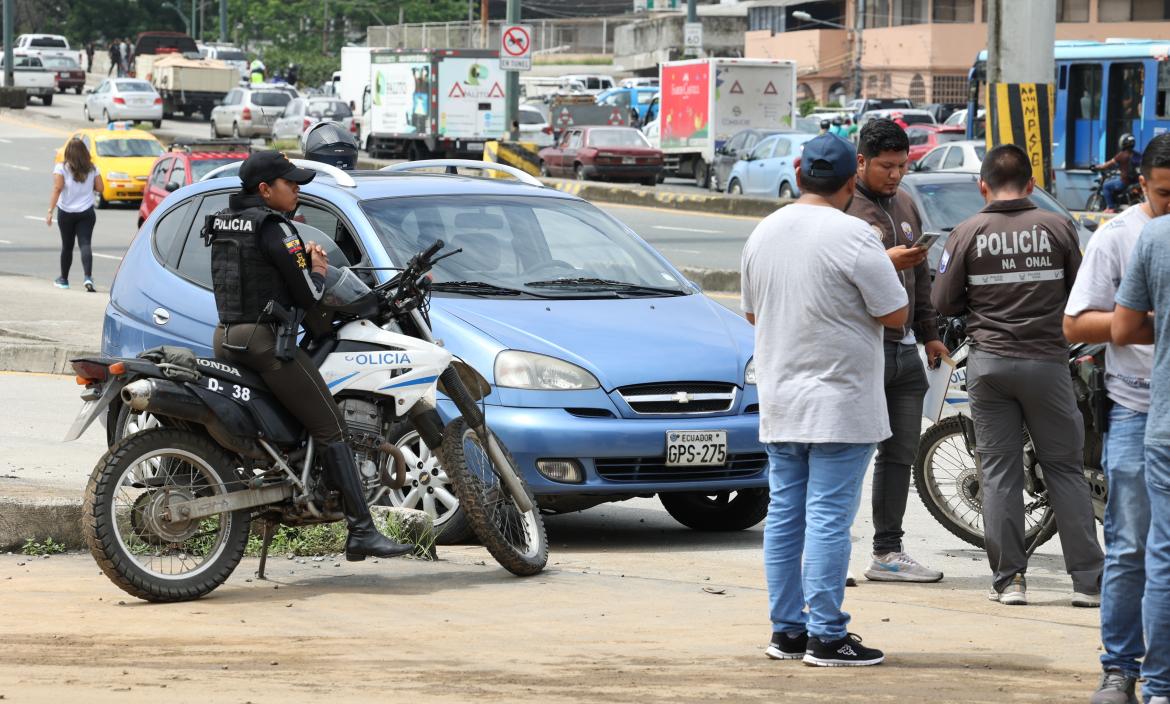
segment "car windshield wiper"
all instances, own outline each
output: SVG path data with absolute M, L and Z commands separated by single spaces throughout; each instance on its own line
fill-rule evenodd
M 500 286 L 486 282 L 463 280 L 459 281 L 450 281 L 431 283 L 432 290 L 455 292 L 473 295 L 494 295 L 511 296 L 522 295 L 528 292 L 517 289 Z
M 637 293 L 671 295 L 686 295 L 686 291 L 678 289 L 656 287 L 620 281 L 597 278 L 582 277 L 573 278 L 545 280 L 526 282 L 524 286 L 542 288 L 555 288 L 581 290 L 601 290 L 628 293 Z

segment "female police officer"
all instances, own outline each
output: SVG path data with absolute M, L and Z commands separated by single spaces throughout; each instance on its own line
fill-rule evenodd
M 229 209 L 209 217 L 204 230 L 212 248 L 212 279 L 220 323 L 213 336 L 216 356 L 256 371 L 281 403 L 304 425 L 322 450 L 320 456 L 327 482 L 340 493 L 349 531 L 346 546 L 347 560 L 363 560 L 366 556 L 393 557 L 410 552 L 413 548 L 382 536 L 374 526 L 365 498 L 353 452 L 345 440 L 344 420 L 319 372 L 306 353 L 295 346 L 295 324 L 282 341 L 279 311 L 296 310 L 309 314 L 322 297 L 327 260 L 326 252 L 313 242 L 306 246 L 285 214 L 297 208 L 299 186 L 311 181 L 315 172 L 297 167 L 277 151 L 260 151 L 248 157 L 239 170 L 243 188 L 229 199 Z

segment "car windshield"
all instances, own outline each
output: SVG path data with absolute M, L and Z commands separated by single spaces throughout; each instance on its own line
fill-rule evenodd
M 251 95 L 251 104 L 263 107 L 284 107 L 292 98 L 287 92 L 272 90 L 274 91 L 254 91 Z
M 160 143 L 154 140 L 129 138 L 112 138 L 96 141 L 97 156 L 102 157 L 155 157 L 163 153 L 163 149 Z
M 148 93 L 154 90 L 150 83 L 143 81 L 115 81 L 116 88 L 120 92 L 141 92 Z
M 648 147 L 649 145 L 644 136 L 635 129 L 596 129 L 589 132 L 588 144 L 592 147 Z
M 66 57 L 47 57 L 42 60 L 45 66 L 52 68 L 63 69 L 75 69 L 79 68 L 78 63 L 73 59 Z
M 917 124 L 934 124 L 933 118 L 928 114 L 907 114 L 903 113 L 901 117 L 902 121 L 908 125 Z
M 520 110 L 518 113 L 518 120 L 521 125 L 535 125 L 544 124 L 545 121 L 541 113 L 537 111 L 525 110 Z
M 928 221 L 930 229 L 937 231 L 949 231 L 963 221 L 983 208 L 985 203 L 975 180 L 968 180 L 913 184 L 922 205 L 924 219 Z M 1067 210 L 1045 192 L 1038 189 L 1033 191 L 1031 200 L 1040 208 L 1071 218 Z
M 352 112 L 344 102 L 338 101 L 313 101 L 308 104 L 308 114 L 313 117 L 340 118 L 347 118 L 352 116 Z
M 936 133 L 936 137 L 937 143 L 941 144 L 945 143 L 966 140 L 965 132 L 941 132 Z
M 207 174 L 215 169 L 228 164 L 240 161 L 247 157 L 241 156 L 240 157 L 191 159 L 190 164 L 192 175 L 192 181 L 196 181 L 200 180 Z
M 437 263 L 432 273 L 438 295 L 523 295 L 547 297 L 613 297 L 619 295 L 683 295 L 693 292 L 687 283 L 623 226 L 590 204 L 580 201 L 553 197 L 464 195 L 390 198 L 366 201 L 362 205 L 391 260 L 399 266 L 440 238 L 447 245 L 444 251 L 464 250 Z
M 218 50 L 216 53 L 218 59 L 224 61 L 246 61 L 246 56 L 242 51 L 232 50 Z
M 974 151 L 979 160 L 981 161 L 985 158 L 986 152 L 986 146 L 983 144 L 979 144 L 974 147 Z

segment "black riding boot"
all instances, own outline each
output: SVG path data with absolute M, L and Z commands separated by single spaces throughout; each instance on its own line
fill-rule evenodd
M 387 558 L 400 556 L 412 552 L 416 546 L 399 543 L 384 536 L 376 529 L 369 509 L 366 503 L 358 469 L 351 449 L 347 443 L 339 442 L 325 446 L 321 454 L 321 459 L 328 481 L 340 494 L 348 528 L 346 547 L 346 560 L 351 561 L 364 560 L 367 556 Z

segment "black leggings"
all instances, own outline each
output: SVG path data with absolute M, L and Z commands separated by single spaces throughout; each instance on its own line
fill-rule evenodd
M 95 211 L 92 207 L 84 211 L 75 213 L 58 210 L 57 219 L 62 241 L 62 249 L 60 257 L 61 277 L 67 280 L 73 260 L 73 252 L 75 240 L 80 247 L 82 264 L 86 278 L 92 278 L 92 265 L 93 259 L 91 247 L 92 236 L 96 221 Z

